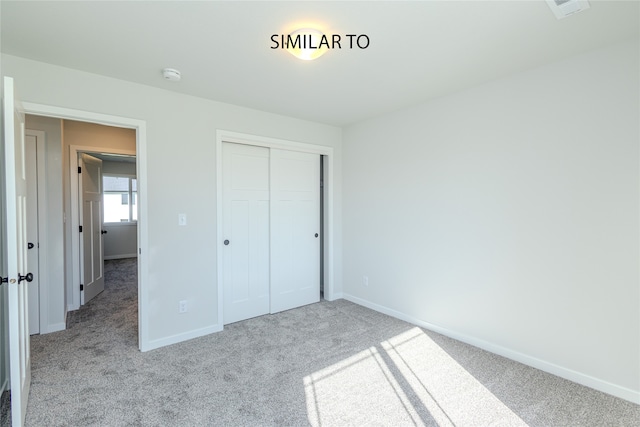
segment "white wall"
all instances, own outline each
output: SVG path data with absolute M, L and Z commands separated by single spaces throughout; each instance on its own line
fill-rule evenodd
M 344 291 L 347 298 L 405 318 L 557 374 L 640 403 L 639 182 L 639 42 L 629 41 L 539 68 L 348 127 L 343 131 L 344 179 Z M 369 277 L 369 287 L 363 286 L 362 275 Z
M 216 227 L 215 136 L 219 129 L 334 147 L 336 155 L 336 260 L 336 291 L 341 292 L 340 244 L 341 132 L 339 128 L 285 117 L 203 99 L 11 56 L 2 54 L 3 74 L 14 77 L 23 101 L 145 120 L 147 133 L 148 213 L 149 246 L 148 253 L 149 280 L 146 285 L 149 292 L 149 340 L 151 346 L 165 344 L 217 326 L 217 285 L 215 281 L 216 245 Z M 177 213 L 187 213 L 189 226 L 177 227 Z M 189 313 L 178 314 L 179 300 L 188 300 Z
M 113 259 L 130 258 L 137 256 L 137 223 L 124 223 L 122 224 L 103 224 L 102 229 L 108 232 L 103 235 L 104 255 L 105 260 Z
M 64 252 L 65 238 L 64 232 L 62 170 L 63 159 L 62 140 L 62 129 L 61 120 L 52 118 L 26 115 L 25 125 L 27 129 L 43 131 L 45 133 L 46 183 L 47 200 L 44 214 L 47 219 L 46 239 L 47 243 L 46 252 L 48 271 L 40 274 L 47 274 L 49 287 L 47 293 L 48 299 L 40 304 L 47 304 L 47 308 L 40 311 L 46 315 L 45 323 L 47 328 L 41 329 L 41 333 L 45 333 L 57 331 L 64 329 L 66 325 L 65 262 Z

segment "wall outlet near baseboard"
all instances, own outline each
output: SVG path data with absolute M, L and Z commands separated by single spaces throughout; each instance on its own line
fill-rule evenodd
M 368 276 L 363 276 L 362 278 L 362 282 L 363 286 L 369 286 L 369 283 Z
M 186 313 L 187 311 L 187 301 L 185 300 L 181 300 L 179 303 L 179 313 Z

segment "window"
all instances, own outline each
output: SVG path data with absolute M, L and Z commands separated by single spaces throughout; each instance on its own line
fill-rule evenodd
M 104 212 L 103 223 L 128 223 L 137 221 L 137 181 L 135 177 L 128 176 L 103 175 L 103 208 Z

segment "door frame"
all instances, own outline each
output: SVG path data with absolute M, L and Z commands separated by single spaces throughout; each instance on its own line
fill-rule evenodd
M 71 222 L 71 229 L 74 236 L 80 225 L 80 193 L 79 195 L 81 174 L 77 172 L 79 163 L 78 156 L 83 153 L 88 154 L 101 153 L 131 155 L 136 156 L 137 161 L 136 152 L 131 150 L 111 148 L 107 147 L 85 146 L 71 145 L 69 155 L 70 191 L 71 210 L 70 214 Z M 80 238 L 73 238 L 71 242 L 72 260 L 72 304 L 71 309 L 76 310 L 80 308 L 81 304 L 81 296 L 80 285 L 82 281 L 81 277 L 80 250 L 81 247 Z
M 324 299 L 331 301 L 339 298 L 334 288 L 335 279 L 334 274 L 334 244 L 335 240 L 334 221 L 334 151 L 333 147 L 310 144 L 268 137 L 254 135 L 218 129 L 216 133 L 216 201 L 217 265 L 218 311 L 218 325 L 223 328 L 223 279 L 222 274 L 223 258 L 223 243 L 221 238 L 223 234 L 222 223 L 222 146 L 224 142 L 310 153 L 325 156 L 323 164 L 324 183 L 322 190 L 324 196 L 323 217 L 324 233 L 323 237 L 324 245 L 322 256 L 324 260 Z
M 36 138 L 37 195 L 38 206 L 37 219 L 38 226 L 37 241 L 38 268 L 39 304 L 39 334 L 54 332 L 50 326 L 48 321 L 49 317 L 48 305 L 45 303 L 49 300 L 48 257 L 47 259 L 48 239 L 48 228 L 46 219 L 48 216 L 48 204 L 46 186 L 46 136 L 44 131 L 25 129 L 25 136 L 32 136 Z
M 154 348 L 149 343 L 149 294 L 147 285 L 148 281 L 148 219 L 147 158 L 147 140 L 146 121 L 137 119 L 111 115 L 27 102 L 22 102 L 26 114 L 30 114 L 61 119 L 80 121 L 136 130 L 136 162 L 138 193 L 138 283 L 138 346 L 141 351 L 146 351 Z M 79 284 L 77 290 L 77 300 L 79 303 Z M 76 172 L 77 170 L 77 155 L 76 157 Z

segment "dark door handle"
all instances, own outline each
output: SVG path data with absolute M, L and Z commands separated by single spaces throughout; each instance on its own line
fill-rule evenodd
M 25 275 L 24 276 L 19 274 L 18 277 L 18 284 L 19 284 L 23 281 L 31 282 L 33 279 L 33 275 L 32 273 L 28 273 Z
M 318 233 L 315 233 L 315 234 L 316 239 L 319 235 Z
M 224 245 L 229 245 L 230 241 L 228 240 L 224 240 Z
M 106 230 L 101 230 L 101 234 L 106 234 L 109 232 Z
M 28 249 L 32 249 L 34 248 L 34 244 L 30 242 L 29 241 L 28 246 L 27 244 Z
M 8 281 L 8 277 L 0 277 L 0 284 L 5 283 L 9 282 Z

